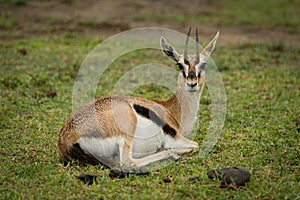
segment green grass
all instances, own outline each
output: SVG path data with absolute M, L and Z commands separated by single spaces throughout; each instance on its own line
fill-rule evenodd
M 1 43 L 0 102 L 1 160 L 0 190 L 2 199 L 61 199 L 84 198 L 124 199 L 157 198 L 177 199 L 184 198 L 222 199 L 226 198 L 247 199 L 293 199 L 299 197 L 299 163 L 300 159 L 299 136 L 294 120 L 300 119 L 299 104 L 300 70 L 297 61 L 300 49 L 288 47 L 283 44 L 256 44 L 248 43 L 232 46 L 218 46 L 213 57 L 222 73 L 227 93 L 227 115 L 225 125 L 220 138 L 209 157 L 199 158 L 197 154 L 184 156 L 181 160 L 145 177 L 132 176 L 121 180 L 108 178 L 108 169 L 87 165 L 63 165 L 57 154 L 56 144 L 59 130 L 71 111 L 71 101 L 72 89 L 77 70 L 84 57 L 98 42 L 85 39 L 58 39 L 26 39 Z M 209 180 L 206 175 L 207 170 L 229 166 L 238 166 L 254 171 L 248 189 L 236 191 L 218 188 L 218 183 Z M 116 81 L 122 74 L 116 66 L 133 66 L 162 58 L 155 51 L 150 55 L 143 51 L 139 51 L 121 58 L 115 62 L 106 76 L 114 79 L 108 83 Z M 206 88 L 201 101 L 206 103 L 200 105 L 199 124 L 196 131 L 201 145 L 210 122 L 210 98 Z M 140 88 L 135 94 L 149 98 L 162 98 L 169 96 L 170 92 L 155 85 Z M 76 176 L 83 172 L 99 175 L 97 182 L 89 186 L 77 180 Z M 107 86 L 105 81 L 96 94 L 100 96 L 110 94 L 110 88 L 101 90 Z M 164 183 L 162 178 L 172 175 L 173 179 L 171 183 Z M 198 181 L 191 183 L 188 178 L 195 175 L 200 177 Z M 47 95 L 47 91 L 57 91 L 56 97 Z M 22 48 L 26 49 L 27 55 L 20 54 Z M 171 61 L 165 58 L 164 63 L 171 65 Z
M 223 46 L 217 45 L 213 58 L 222 74 L 227 96 L 227 108 L 225 126 L 217 143 L 208 157 L 202 158 L 195 155 L 185 155 L 182 159 L 144 177 L 133 176 L 123 179 L 111 179 L 107 176 L 110 170 L 97 166 L 74 164 L 64 166 L 58 157 L 56 145 L 60 128 L 72 111 L 72 91 L 77 72 L 83 60 L 100 41 L 81 37 L 77 32 L 73 33 L 76 26 L 85 26 L 98 28 L 104 25 L 99 21 L 74 21 L 75 25 L 64 19 L 50 18 L 46 20 L 47 26 L 40 29 L 50 34 L 59 25 L 69 24 L 65 28 L 67 33 L 56 36 L 33 37 L 18 39 L 9 36 L 15 34 L 11 31 L 18 22 L 12 14 L 3 12 L 0 16 L 1 36 L 6 39 L 0 41 L 0 140 L 1 154 L 0 177 L 0 199 L 300 199 L 300 146 L 299 127 L 295 123 L 300 120 L 300 74 L 299 61 L 300 47 L 286 46 L 283 42 L 273 43 L 245 43 Z M 220 23 L 225 25 L 246 25 L 250 28 L 258 26 L 262 27 L 283 26 L 298 31 L 299 19 L 294 17 L 299 13 L 299 1 L 290 1 L 284 4 L 280 1 L 233 1 L 218 2 L 219 12 L 212 10 L 201 18 L 201 23 Z M 115 61 L 105 73 L 97 90 L 96 96 L 105 96 L 111 94 L 115 84 L 124 73 L 133 67 L 142 64 L 157 62 L 169 65 L 175 65 L 159 51 L 151 50 L 141 50 L 127 54 Z M 249 186 L 244 190 L 219 189 L 218 182 L 209 180 L 206 174 L 207 170 L 235 166 L 245 168 L 253 172 Z M 209 125 L 211 114 L 210 96 L 206 87 L 202 96 L 199 115 L 200 119 L 195 131 L 197 142 L 202 143 Z M 133 95 L 156 99 L 167 98 L 171 93 L 166 89 L 154 84 L 150 84 L 137 89 Z M 156 17 L 156 21 L 167 21 L 188 23 L 200 21 L 200 15 L 189 18 L 179 13 L 175 18 L 170 14 Z M 82 173 L 98 174 L 97 182 L 89 186 L 77 180 L 76 176 Z M 147 13 L 136 17 L 135 20 L 146 21 L 150 19 Z M 200 179 L 192 183 L 188 177 L 198 175 Z M 164 183 L 163 177 L 172 176 L 171 183 Z M 26 2 L 21 0 L 12 2 Z M 71 38 L 68 31 L 72 32 Z
M 1 12 L 0 15 L 0 29 L 10 29 L 14 27 L 17 23 L 17 21 L 12 15 L 11 17 L 11 13 L 5 12 Z
M 246 0 L 240 1 L 236 1 L 226 0 L 222 2 L 222 8 L 220 14 L 223 24 L 232 24 L 241 25 L 239 24 L 262 26 L 267 27 L 271 27 L 277 25 L 287 26 L 291 27 L 295 26 L 299 26 L 300 21 L 299 18 L 299 9 L 300 3 L 298 0 L 294 0 L 287 2 L 283 0 L 276 0 L 256 1 Z
M 300 1 L 296 0 L 287 1 L 281 0 L 269 0 L 263 1 L 243 0 L 241 1 L 227 0 L 213 2 L 210 4 L 215 5 L 215 8 L 211 8 L 201 12 L 195 13 L 181 13 L 179 9 L 167 14 L 153 15 L 153 13 L 141 13 L 132 18 L 137 21 L 146 21 L 153 20 L 159 22 L 195 23 L 208 24 L 216 23 L 217 24 L 239 26 L 252 26 L 267 29 L 278 27 L 283 27 L 290 33 L 298 33 L 300 24 L 299 11 L 300 13 Z

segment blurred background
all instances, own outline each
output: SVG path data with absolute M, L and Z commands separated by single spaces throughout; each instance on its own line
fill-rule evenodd
M 228 44 L 246 42 L 259 42 L 263 41 L 272 42 L 282 42 L 288 45 L 300 45 L 299 26 L 300 0 L 266 0 L 262 1 L 258 0 L 243 0 L 239 1 L 231 0 L 188 0 L 184 1 L 164 0 L 141 0 L 137 1 L 127 0 L 87 0 L 83 1 L 79 0 L 1 0 L 0 17 L 0 35 L 1 39 L 50 36 L 59 37 L 86 37 L 103 39 L 109 36 L 132 28 L 153 26 L 173 29 L 185 33 L 190 26 L 199 28 L 201 36 L 205 38 L 213 36 L 218 29 L 221 33 L 220 44 Z

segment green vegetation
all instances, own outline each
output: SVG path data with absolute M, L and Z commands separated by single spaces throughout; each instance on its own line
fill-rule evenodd
M 2 12 L 1 14 L 0 12 L 0 29 L 11 29 L 13 26 L 17 24 L 16 18 L 15 20 L 10 14 L 6 12 Z
M 238 25 L 243 24 L 248 25 L 264 26 L 271 27 L 277 25 L 289 26 L 290 27 L 295 26 L 299 26 L 300 21 L 299 16 L 299 11 L 300 1 L 294 0 L 287 2 L 283 0 L 278 0 L 254 1 L 248 0 L 238 1 L 226 0 L 222 2 L 222 8 L 220 14 L 220 20 L 222 19 L 221 23 L 230 24 L 234 24 Z
M 134 17 L 134 20 L 139 21 L 145 21 L 154 20 L 158 22 L 176 22 L 180 23 L 185 22 L 207 24 L 215 23 L 225 25 L 245 25 L 266 28 L 272 28 L 276 26 L 286 27 L 290 33 L 297 33 L 300 25 L 299 11 L 300 1 L 294 0 L 288 2 L 283 0 L 272 0 L 260 1 L 246 0 L 240 1 L 228 0 L 224 0 L 219 2 L 212 2 L 212 5 L 216 3 L 216 9 L 211 8 L 201 12 L 195 13 L 181 13 L 179 9 L 169 14 L 153 15 L 153 13 L 141 13 Z
M 100 41 L 86 38 L 75 32 L 71 37 L 65 34 L 58 36 L 31 37 L 15 39 L 11 30 L 17 21 L 11 14 L 0 13 L 0 41 L 0 140 L 1 154 L 0 177 L 0 199 L 296 199 L 300 197 L 300 145 L 299 128 L 300 114 L 299 104 L 300 96 L 300 73 L 299 62 L 300 48 L 296 46 L 287 46 L 284 42 L 272 43 L 242 43 L 234 45 L 218 45 L 212 56 L 222 74 L 227 95 L 227 114 L 224 128 L 218 142 L 208 157 L 200 158 L 197 154 L 185 155 L 182 159 L 144 177 L 134 176 L 123 179 L 112 179 L 108 177 L 109 170 L 98 166 L 75 164 L 64 165 L 59 159 L 56 146 L 59 130 L 72 111 L 72 91 L 77 72 L 82 61 Z M 244 24 L 250 27 L 270 25 L 294 27 L 299 26 L 299 20 L 294 17 L 299 9 L 299 0 L 283 4 L 279 0 L 270 2 L 251 1 L 227 1 L 218 5 L 224 9 L 220 14 L 207 16 L 210 22 L 240 25 Z M 163 56 L 161 52 L 153 50 L 140 50 L 126 55 L 115 61 L 106 73 L 97 90 L 97 96 L 105 96 L 111 94 L 114 84 L 128 69 L 141 64 L 158 62 L 173 66 L 172 61 Z M 241 190 L 219 189 L 218 182 L 207 179 L 206 171 L 230 166 L 246 168 L 253 173 L 248 188 Z M 206 87 L 202 96 L 195 140 L 201 145 L 209 125 L 211 112 L 210 97 Z M 134 95 L 157 99 L 170 96 L 170 91 L 155 84 L 150 84 L 135 91 Z M 84 184 L 75 178 L 82 173 L 98 174 L 97 182 L 90 185 Z M 45 32 L 50 32 L 56 24 L 66 23 L 60 19 L 49 18 Z M 74 22 L 88 26 L 101 26 L 101 22 L 86 22 Z M 172 22 L 191 22 L 183 15 Z M 170 175 L 173 180 L 166 184 L 162 179 Z M 253 12 L 247 19 L 245 11 L 251 8 Z M 189 178 L 196 175 L 200 176 L 198 180 L 190 181 Z M 171 21 L 172 17 L 166 16 L 167 20 Z M 141 15 L 139 20 L 144 21 Z M 194 21 L 199 16 L 194 16 Z
M 155 197 L 166 198 L 197 197 L 210 198 L 214 196 L 244 198 L 295 198 L 299 193 L 299 135 L 294 121 L 300 117 L 299 108 L 299 77 L 300 71 L 297 65 L 297 56 L 300 52 L 300 48 L 289 48 L 282 44 L 244 44 L 228 47 L 219 46 L 213 57 L 222 72 L 226 88 L 228 102 L 226 123 L 219 140 L 209 157 L 200 159 L 196 154 L 192 156 L 186 155 L 183 159 L 145 177 L 131 177 L 120 180 L 112 180 L 107 175 L 109 170 L 87 165 L 73 165 L 63 166 L 57 155 L 56 144 L 59 129 L 71 111 L 71 100 L 72 88 L 77 69 L 86 55 L 98 42 L 82 39 L 75 42 L 69 39 L 30 39 L 18 41 L 12 41 L 1 44 L 1 74 L 0 78 L 1 104 L 1 145 L 2 153 L 1 176 L 1 191 L 3 199 L 30 198 L 75 198 L 84 197 L 123 198 Z M 258 173 L 253 175 L 248 189 L 239 191 L 217 189 L 217 183 L 208 180 L 205 173 L 210 169 L 237 165 Z M 209 96 L 206 89 L 202 99 L 207 104 L 201 104 L 200 120 L 197 132 L 200 144 L 204 138 L 210 119 Z M 119 65 L 130 62 L 134 65 L 156 58 L 150 56 L 145 60 L 144 52 L 140 51 L 126 58 L 121 59 Z M 75 179 L 81 172 L 99 174 L 98 183 L 88 186 Z M 149 98 L 166 95 L 164 90 L 153 91 L 146 88 L 140 88 L 140 93 Z M 189 182 L 188 177 L 199 174 L 200 179 L 194 183 Z M 168 175 L 173 177 L 172 183 L 165 183 L 161 180 Z M 107 95 L 110 91 L 99 89 L 99 96 Z M 58 96 L 50 95 L 49 91 L 56 91 Z M 108 77 L 112 77 L 116 70 L 112 69 Z M 26 56 L 21 53 L 22 47 L 26 49 Z M 130 60 L 134 55 L 135 61 Z M 105 83 L 100 88 L 106 87 Z

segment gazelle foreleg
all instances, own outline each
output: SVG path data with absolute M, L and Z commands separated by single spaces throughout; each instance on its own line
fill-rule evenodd
M 180 158 L 180 154 L 188 153 L 194 151 L 198 151 L 199 147 L 197 143 L 191 140 L 187 139 L 182 136 L 177 135 L 175 138 L 171 138 L 166 142 L 166 146 L 164 146 L 164 150 L 158 152 L 138 159 L 132 158 L 132 154 L 130 150 L 125 148 L 123 152 L 122 151 L 123 157 L 123 161 L 125 165 L 130 166 L 130 165 L 138 167 L 142 167 L 150 164 L 156 162 L 168 159 L 172 159 L 177 160 Z
M 122 165 L 136 167 L 140 168 L 141 167 L 160 161 L 170 159 L 178 160 L 180 157 L 179 155 L 174 152 L 173 151 L 164 149 L 160 151 L 144 157 L 140 158 L 133 158 L 132 147 L 130 144 L 132 143 L 132 138 L 127 138 L 127 139 L 120 153 L 121 153 L 122 161 Z
M 165 148 L 168 149 L 177 154 L 183 154 L 193 152 L 195 152 L 199 150 L 199 144 L 194 141 L 190 140 L 186 138 L 181 135 L 177 135 L 173 138 L 168 138 L 168 140 L 166 143 Z
M 131 159 L 131 163 L 132 162 L 134 166 L 141 167 L 148 165 L 152 163 L 164 160 L 171 159 L 177 160 L 181 157 L 179 155 L 170 150 L 164 150 L 159 152 L 143 157 L 144 158 L 135 159 Z

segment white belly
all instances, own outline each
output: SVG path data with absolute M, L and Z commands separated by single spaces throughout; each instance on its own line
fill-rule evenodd
M 164 147 L 166 139 L 165 137 L 170 137 L 165 135 L 161 127 L 160 127 L 152 121 L 146 118 L 137 115 L 137 123 L 132 144 L 132 158 L 139 158 L 156 153 Z M 125 140 L 124 137 L 101 138 L 91 137 L 82 137 L 77 141 L 81 148 L 86 154 L 90 154 L 101 162 L 109 166 L 112 165 L 109 163 L 122 163 L 122 156 L 124 143 Z
M 146 118 L 137 115 L 137 124 L 136 129 L 134 134 L 134 138 L 132 146 L 132 157 L 135 158 L 139 158 L 155 153 L 163 147 L 164 141 L 164 134 L 162 128 L 157 125 L 152 121 Z
M 122 151 L 124 144 L 124 138 L 122 137 L 117 137 L 107 138 L 103 139 L 94 137 L 81 137 L 77 142 L 79 143 L 80 147 L 86 154 L 90 154 L 91 155 L 102 163 L 107 165 L 110 166 L 112 162 L 113 163 L 121 163 L 122 161 L 120 155 Z

